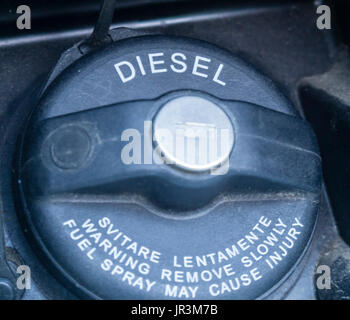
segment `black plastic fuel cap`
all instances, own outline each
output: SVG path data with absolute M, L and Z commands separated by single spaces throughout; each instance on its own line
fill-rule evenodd
M 316 219 L 321 185 L 321 163 L 315 138 L 309 125 L 298 116 L 291 105 L 271 82 L 241 60 L 224 50 L 205 42 L 185 38 L 162 36 L 143 36 L 118 41 L 102 50 L 86 55 L 64 70 L 46 89 L 27 124 L 19 145 L 16 178 L 21 204 L 20 214 L 30 230 L 30 241 L 40 248 L 41 256 L 58 279 L 63 279 L 75 293 L 82 297 L 112 299 L 167 299 L 171 298 L 194 299 L 252 299 L 266 296 L 279 286 L 295 269 L 301 260 L 311 238 Z

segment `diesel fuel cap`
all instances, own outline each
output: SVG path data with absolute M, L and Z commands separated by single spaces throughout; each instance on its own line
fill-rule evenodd
M 141 36 L 122 40 L 82 57 L 61 72 L 43 93 L 19 139 L 15 169 L 15 186 L 19 199 L 18 213 L 26 228 L 30 242 L 38 249 L 40 258 L 55 277 L 80 297 L 110 299 L 253 299 L 266 297 L 282 284 L 298 267 L 311 239 L 317 215 L 321 184 L 321 162 L 314 135 L 308 123 L 299 117 L 293 107 L 270 81 L 244 62 L 223 49 L 199 40 L 166 36 Z

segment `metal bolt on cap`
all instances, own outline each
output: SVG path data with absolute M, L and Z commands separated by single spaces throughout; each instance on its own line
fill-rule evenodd
M 233 126 L 229 118 L 223 110 L 216 104 L 208 99 L 197 96 L 181 96 L 173 99 L 167 102 L 156 115 L 153 124 L 153 134 L 158 150 L 165 159 L 169 163 L 190 171 L 204 171 L 212 169 L 222 164 L 228 159 L 234 144 L 234 135 Z

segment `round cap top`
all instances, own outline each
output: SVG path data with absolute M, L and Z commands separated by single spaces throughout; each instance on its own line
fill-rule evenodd
M 122 40 L 86 55 L 65 68 L 45 90 L 19 137 L 16 155 L 9 157 L 8 174 L 13 174 L 11 188 L 16 189 L 16 196 L 12 201 L 8 191 L 2 199 L 9 203 L 7 211 L 11 213 L 14 203 L 31 244 L 52 274 L 79 297 L 107 299 L 248 299 L 265 298 L 287 279 L 292 283 L 299 273 L 296 269 L 309 244 L 315 226 L 322 185 L 322 166 L 312 128 L 295 111 L 273 84 L 247 64 L 223 49 L 199 40 L 165 36 L 145 36 Z M 20 254 L 29 251 L 25 246 Z

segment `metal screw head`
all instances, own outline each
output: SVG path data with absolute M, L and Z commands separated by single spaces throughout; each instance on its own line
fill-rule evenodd
M 234 132 L 232 123 L 226 113 L 216 103 L 206 98 L 194 95 L 188 95 L 175 98 L 167 102 L 156 115 L 153 124 L 153 138 L 161 155 L 165 158 L 166 162 L 190 171 L 206 171 L 215 168 L 223 163 L 228 159 L 234 144 Z

